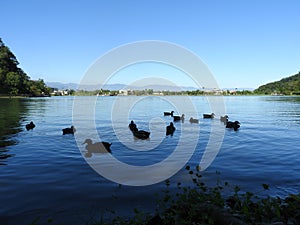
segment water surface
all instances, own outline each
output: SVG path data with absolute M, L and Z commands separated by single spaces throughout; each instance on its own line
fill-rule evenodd
M 0 222 L 6 224 L 29 224 L 37 217 L 46 218 L 51 217 L 57 222 L 68 220 L 68 224 L 85 224 L 91 217 L 103 214 L 107 217 L 106 209 L 113 209 L 119 214 L 130 214 L 134 207 L 151 211 L 155 206 L 155 194 L 165 187 L 164 183 L 141 187 L 121 186 L 100 176 L 87 163 L 73 135 L 62 135 L 62 128 L 69 127 L 72 123 L 73 97 L 52 97 L 49 98 L 1 99 L 0 120 L 0 171 L 0 187 L 1 195 Z M 260 192 L 262 183 L 270 184 L 270 190 L 267 194 L 283 196 L 299 192 L 300 170 L 300 147 L 299 143 L 300 113 L 300 98 L 281 96 L 230 96 L 224 98 L 227 113 L 231 120 L 238 120 L 241 124 L 239 131 L 226 130 L 220 152 L 209 168 L 203 172 L 205 182 L 212 185 L 220 179 L 234 185 L 240 185 L 242 189 L 256 192 Z M 99 97 L 95 106 L 95 125 L 101 139 L 112 143 L 113 156 L 123 162 L 138 166 L 145 166 L 160 162 L 168 157 L 173 152 L 180 140 L 183 130 L 188 133 L 184 142 L 187 148 L 197 135 L 193 132 L 198 125 L 200 131 L 195 151 L 188 164 L 192 166 L 198 165 L 207 144 L 212 125 L 223 126 L 218 119 L 208 120 L 200 118 L 203 113 L 209 113 L 210 109 L 207 99 L 202 96 L 191 98 L 199 115 L 191 115 L 192 110 L 188 108 L 183 112 L 177 112 L 175 106 L 169 103 L 175 100 L 183 105 L 186 97 L 134 97 L 124 96 L 122 97 Z M 173 137 L 164 137 L 165 126 L 172 121 L 171 117 L 164 117 L 162 112 L 172 110 L 179 114 L 184 113 L 187 118 L 184 123 L 175 123 L 176 129 Z M 132 118 L 137 123 L 139 128 L 152 131 L 150 140 L 142 141 L 134 139 L 127 126 Z M 119 99 L 126 103 L 133 100 L 137 102 L 128 113 L 114 104 Z M 183 169 L 170 179 L 188 181 L 189 177 Z M 97 141 L 88 128 L 77 127 L 78 131 Z M 84 113 L 85 104 L 94 101 L 94 97 L 80 97 Z M 36 128 L 27 132 L 24 124 L 34 121 Z M 190 116 L 201 119 L 199 124 L 190 124 L 188 120 Z M 122 112 L 129 119 L 124 121 Z M 221 176 L 215 172 L 220 170 Z

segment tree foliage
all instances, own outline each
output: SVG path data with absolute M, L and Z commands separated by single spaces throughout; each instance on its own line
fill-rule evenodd
M 18 67 L 19 63 L 14 55 L 6 45 L 2 41 L 0 37 L 0 94 L 14 96 L 18 95 L 35 96 L 45 96 L 49 95 L 50 89 L 47 87 L 42 79 L 37 80 L 39 81 L 30 80 L 30 78 L 22 69 Z
M 274 82 L 263 85 L 258 88 L 259 89 L 254 90 L 254 93 L 259 94 L 269 94 L 288 95 L 300 95 L 300 71 L 299 73 L 292 76 L 290 76 L 286 78 L 284 78 L 279 81 Z

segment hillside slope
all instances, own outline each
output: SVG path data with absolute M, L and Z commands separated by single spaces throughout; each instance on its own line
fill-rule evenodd
M 300 71 L 299 73 L 282 79 L 278 81 L 269 83 L 261 86 L 253 91 L 255 92 L 253 93 L 260 94 L 269 94 L 288 95 L 300 95 Z

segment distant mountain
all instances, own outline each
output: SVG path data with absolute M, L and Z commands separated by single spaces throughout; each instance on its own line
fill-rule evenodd
M 78 86 L 78 84 L 74 83 L 68 83 L 52 82 L 46 82 L 46 85 L 51 88 L 56 88 L 60 90 L 64 90 L 69 89 L 77 90 Z
M 164 91 L 162 90 L 177 91 L 195 90 L 198 88 L 192 87 L 182 87 L 167 85 L 153 85 L 139 86 L 135 86 L 123 84 L 106 84 L 103 86 L 99 84 L 89 85 L 79 85 L 75 83 L 70 83 L 50 82 L 45 82 L 48 87 L 56 88 L 60 90 L 70 89 L 77 90 L 79 89 L 82 90 L 92 91 L 101 89 L 112 90 L 119 90 L 124 89 L 139 90 L 152 89 L 155 91 Z
M 81 85 L 74 83 L 70 83 L 50 82 L 45 82 L 48 87 L 56 88 L 60 90 L 64 90 L 68 89 L 79 90 L 77 89 L 91 91 L 102 89 L 111 90 L 120 90 L 124 89 L 129 90 L 127 89 L 136 90 L 141 90 L 152 89 L 155 91 L 194 91 L 198 89 L 200 89 L 199 88 L 188 86 L 183 86 L 161 85 L 153 84 L 142 86 L 138 86 L 122 84 L 118 83 L 114 84 L 106 84 L 103 86 L 99 84 L 87 85 Z M 222 88 L 222 90 L 238 90 L 236 91 L 248 90 L 252 91 L 254 89 L 252 88 Z M 208 90 L 214 90 L 212 89 L 205 89 Z
M 188 87 L 167 85 L 156 85 L 152 84 L 154 85 L 137 86 L 126 86 L 126 89 L 137 90 L 142 90 L 151 89 L 155 91 L 182 91 L 191 90 L 195 90 L 198 88 L 192 87 Z
M 263 85 L 258 88 L 254 90 L 254 93 L 261 94 L 290 95 L 300 95 L 300 72 L 297 72 L 299 73 L 282 79 L 278 81 L 273 82 Z
M 232 87 L 228 87 L 226 88 L 220 88 L 223 90 L 229 90 L 244 91 L 253 91 L 254 89 L 255 88 L 244 87 L 236 88 Z
M 103 86 L 99 84 L 84 85 L 80 85 L 75 83 L 69 83 L 51 82 L 46 82 L 47 87 L 56 88 L 60 90 L 72 89 L 75 90 L 83 90 L 92 91 L 101 89 L 114 90 L 118 90 L 122 89 L 127 86 L 124 84 L 107 84 Z

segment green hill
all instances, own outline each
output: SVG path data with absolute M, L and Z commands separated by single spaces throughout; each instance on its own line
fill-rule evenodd
M 6 45 L 2 41 L 0 37 L 0 95 L 17 96 L 17 95 L 26 96 L 48 96 L 50 91 L 51 90 L 47 87 L 42 79 L 36 81 L 31 79 L 22 69 L 18 67 L 19 62 L 17 60 L 15 56 Z
M 286 78 L 284 78 L 279 81 L 273 82 L 263 85 L 256 89 L 254 91 L 255 94 L 268 94 L 287 95 L 300 95 L 300 72 L 297 74 L 293 75 Z

